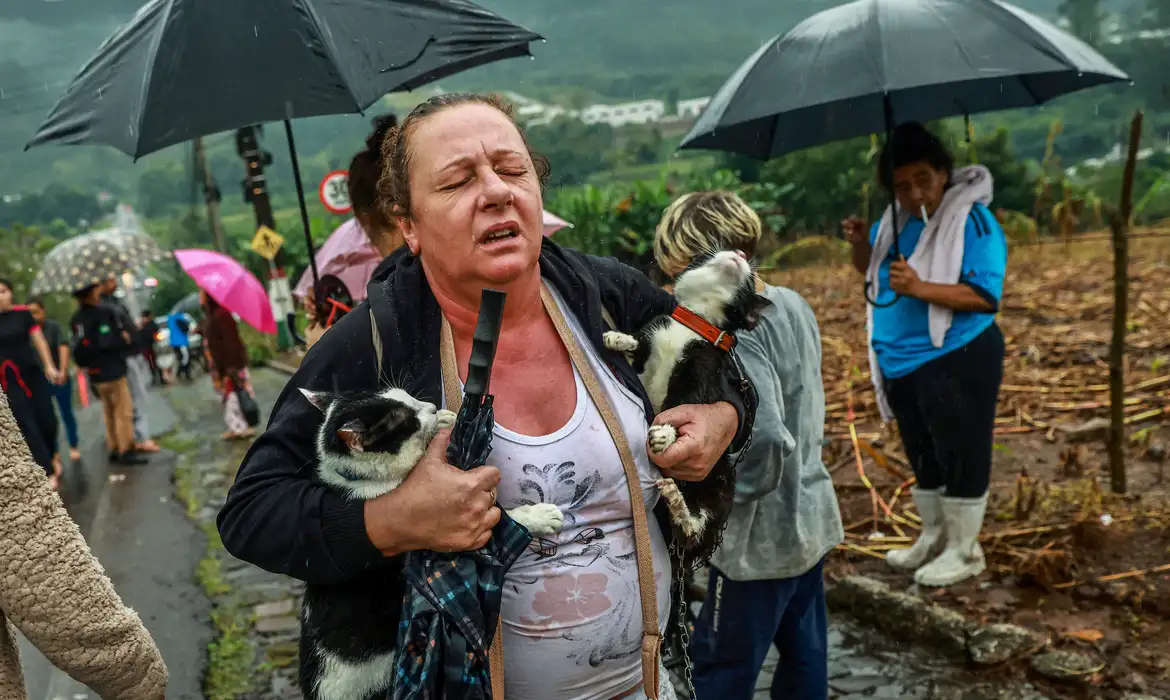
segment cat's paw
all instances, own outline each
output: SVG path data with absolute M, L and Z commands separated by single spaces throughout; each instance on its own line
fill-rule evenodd
M 631 353 L 638 349 L 638 342 L 636 338 L 624 333 L 613 331 L 608 331 L 603 334 L 603 342 L 606 348 L 611 350 L 618 351 L 625 353 Z
M 655 454 L 660 454 L 676 441 L 678 436 L 676 430 L 672 425 L 666 424 L 649 426 L 647 437 L 648 445 L 651 452 Z
M 686 506 L 682 494 L 674 480 L 669 478 L 660 478 L 654 482 L 661 495 L 671 507 L 672 511 L 680 506 Z
M 547 537 L 559 533 L 563 527 L 564 521 L 564 514 L 556 505 L 544 503 L 523 506 L 507 511 L 513 520 L 522 525 L 534 536 Z
M 457 414 L 447 409 L 441 409 L 437 412 L 435 425 L 437 430 L 443 429 L 454 425 L 457 418 Z

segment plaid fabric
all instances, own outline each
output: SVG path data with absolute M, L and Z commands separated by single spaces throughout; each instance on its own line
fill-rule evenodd
M 500 612 L 505 574 L 528 546 L 533 537 L 504 512 L 487 546 L 475 552 L 453 554 L 428 551 L 411 551 L 404 566 L 404 575 L 411 588 L 404 600 L 397 645 L 396 674 L 392 700 L 485 700 L 491 697 L 488 651 Z M 453 431 L 447 454 L 448 463 L 468 469 L 484 465 L 489 455 L 494 415 L 490 394 L 480 406 L 474 408 L 465 400 Z
M 494 529 L 492 539 L 486 547 L 474 553 L 447 554 L 424 551 L 412 552 L 408 557 L 404 572 L 411 589 L 404 602 L 398 638 L 394 700 L 432 700 L 447 699 L 486 700 L 491 694 L 487 652 L 495 631 L 501 605 L 502 587 L 506 572 L 527 547 L 531 539 L 528 531 L 505 514 Z

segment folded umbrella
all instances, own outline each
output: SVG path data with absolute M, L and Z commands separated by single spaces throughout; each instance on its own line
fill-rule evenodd
M 175 250 L 174 255 L 185 272 L 206 292 L 222 306 L 261 332 L 273 334 L 278 332 L 268 296 L 261 282 L 239 262 L 218 252 L 199 249 Z
M 404 600 L 397 646 L 396 674 L 393 700 L 479 700 L 492 697 L 488 653 L 500 614 L 504 576 L 531 542 L 531 534 L 503 512 L 487 546 L 475 552 L 450 554 L 427 551 L 410 552 L 403 570 L 410 589 Z M 494 423 L 493 398 L 488 391 L 493 360 L 500 330 L 505 293 L 484 289 L 472 347 L 463 400 L 448 444 L 447 461 L 466 470 L 484 465 L 490 453 Z

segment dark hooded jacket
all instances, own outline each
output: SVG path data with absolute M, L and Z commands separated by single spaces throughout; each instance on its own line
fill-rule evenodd
M 321 421 L 321 413 L 300 394 L 298 388 L 336 392 L 368 390 L 378 384 L 368 306 L 372 301 L 384 347 L 384 375 L 397 379 L 400 387 L 418 399 L 441 405 L 441 378 L 439 348 L 441 313 L 417 258 L 404 248 L 391 254 L 376 271 L 368 287 L 369 299 L 344 317 L 312 347 L 280 395 L 272 411 L 267 430 L 255 441 L 242 463 L 216 522 L 224 545 L 231 555 L 267 570 L 325 586 L 349 581 L 375 566 L 402 566 L 402 557 L 385 558 L 366 535 L 363 501 L 348 500 L 315 479 L 315 437 Z M 635 270 L 611 258 L 598 258 L 561 247 L 545 238 L 539 262 L 543 278 L 558 291 L 569 310 L 589 333 L 589 341 L 621 382 L 643 400 L 647 416 L 655 415 L 637 375 L 621 354 L 605 349 L 601 338 L 606 326 L 602 309 L 606 309 L 620 331 L 633 332 L 658 315 L 672 312 L 675 299 Z M 741 419 L 731 450 L 741 448 L 749 436 L 756 395 L 749 384 L 745 390 L 731 373 L 726 379 Z

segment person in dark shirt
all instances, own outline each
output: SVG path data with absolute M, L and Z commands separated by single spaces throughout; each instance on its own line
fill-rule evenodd
M 65 429 L 70 451 L 70 459 L 75 462 L 81 458 L 77 423 L 72 402 L 73 384 L 69 367 L 71 350 L 68 338 L 62 326 L 55 320 L 47 316 L 44 300 L 39 297 L 34 297 L 28 301 L 27 308 L 41 328 L 50 352 L 63 379 L 63 383 L 51 385 L 50 390 L 58 408 L 62 424 Z M 42 365 L 47 377 L 50 369 Z
M 85 368 L 102 404 L 106 430 L 106 439 L 110 460 L 129 466 L 147 463 L 135 447 L 132 398 L 127 377 L 126 351 L 133 341 L 133 327 L 126 328 L 122 314 L 101 300 L 100 287 L 94 285 L 73 293 L 80 306 L 70 322 L 73 333 L 73 354 L 76 365 Z
M 57 454 L 57 421 L 52 408 L 52 394 L 46 378 L 55 383 L 60 382 L 60 377 L 41 328 L 26 307 L 13 305 L 14 286 L 8 280 L 0 279 L 0 387 L 6 395 L 17 422 L 35 461 L 47 472 L 54 488 L 61 469 Z
M 147 395 L 149 390 L 151 372 L 140 340 L 139 329 L 126 305 L 114 295 L 117 289 L 117 279 L 111 278 L 101 285 L 102 300 L 116 311 L 122 325 L 130 334 L 130 340 L 125 352 L 127 369 L 126 378 L 129 385 L 132 400 L 135 449 L 140 452 L 157 452 L 161 447 L 151 439 L 148 416 Z

